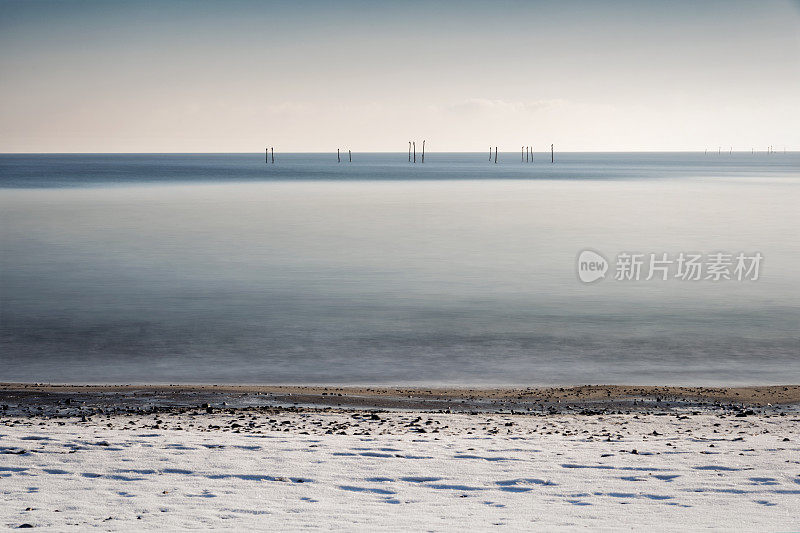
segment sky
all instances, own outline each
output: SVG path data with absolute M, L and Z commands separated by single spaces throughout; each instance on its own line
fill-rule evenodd
M 259 152 L 269 145 L 282 152 L 324 152 L 344 148 L 356 152 L 405 151 L 409 140 L 427 140 L 428 151 L 484 151 L 490 144 L 512 152 L 527 144 L 543 151 L 552 142 L 562 151 L 604 151 L 736 149 L 800 149 L 800 1 L 525 1 L 438 2 L 310 1 L 74 1 L 0 0 L 0 152 Z

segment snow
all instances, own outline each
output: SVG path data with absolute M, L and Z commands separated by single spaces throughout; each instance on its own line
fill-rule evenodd
M 23 418 L 6 420 L 0 427 L 0 525 L 13 528 L 23 524 L 54 530 L 241 529 L 447 530 L 484 529 L 500 524 L 508 529 L 605 528 L 673 530 L 710 528 L 778 530 L 800 529 L 800 430 L 796 416 L 751 416 L 744 418 L 708 413 L 692 416 L 619 415 L 583 416 L 576 415 L 522 416 L 413 413 L 380 413 L 380 421 L 346 412 L 309 411 L 265 415 L 254 413 L 246 418 L 257 423 L 249 433 L 230 426 L 240 414 L 160 414 L 157 430 L 152 416 L 116 415 L 80 423 L 79 419 Z

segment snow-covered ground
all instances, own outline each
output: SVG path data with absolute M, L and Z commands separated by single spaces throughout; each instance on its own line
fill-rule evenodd
M 407 413 L 308 412 L 125 415 L 79 419 L 20 418 L 3 420 L 0 426 L 0 527 L 30 526 L 62 530 L 99 528 L 103 530 L 216 528 L 278 530 L 315 529 L 376 530 L 429 530 L 484 529 L 497 525 L 512 529 L 600 527 L 670 530 L 713 528 L 775 530 L 800 530 L 800 426 L 797 415 L 736 417 L 731 414 L 667 415 L 630 414 L 529 416 Z

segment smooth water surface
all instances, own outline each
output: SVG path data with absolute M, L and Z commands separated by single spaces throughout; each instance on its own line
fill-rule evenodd
M 800 238 L 800 157 L 796 154 L 556 154 L 556 165 L 541 153 L 534 164 L 520 163 L 520 154 L 502 153 L 496 166 L 484 154 L 426 154 L 426 164 L 408 164 L 405 154 L 354 154 L 354 162 L 337 164 L 335 154 L 276 154 L 276 164 L 265 165 L 263 154 L 201 155 L 0 155 L 0 381 L 468 384 L 652 383 L 667 384 L 800 383 Z M 602 281 L 589 285 L 577 281 L 575 259 L 581 249 L 593 248 L 612 260 L 618 252 L 762 252 L 764 260 L 759 281 Z

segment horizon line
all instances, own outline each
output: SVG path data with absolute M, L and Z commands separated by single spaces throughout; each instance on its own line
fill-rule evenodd
M 129 152 L 111 151 L 87 152 L 82 151 L 68 152 L 6 152 L 0 151 L 0 155 L 133 155 L 226 155 L 263 154 L 263 151 L 199 151 L 195 152 L 175 151 L 152 152 L 148 151 L 133 151 Z M 690 150 L 685 150 L 558 150 L 554 152 L 563 154 L 576 153 L 705 153 L 706 149 Z M 426 151 L 424 155 L 435 154 L 485 154 L 487 150 L 475 151 Z M 291 154 L 295 155 L 304 154 L 312 155 L 321 154 L 335 154 L 335 150 L 327 150 L 323 151 L 280 151 L 284 155 Z M 763 148 L 759 149 L 751 148 L 750 152 L 746 149 L 732 150 L 722 150 L 721 155 L 733 153 L 752 153 L 753 149 L 757 153 L 769 153 L 767 149 Z M 352 151 L 353 153 L 366 154 L 407 154 L 407 151 Z M 771 151 L 775 154 L 790 153 L 798 152 L 797 150 L 782 147 Z M 511 153 L 520 154 L 518 150 L 498 150 L 498 153 Z M 717 150 L 707 149 L 709 155 L 720 155 Z M 533 150 L 533 153 L 550 153 L 550 150 Z

